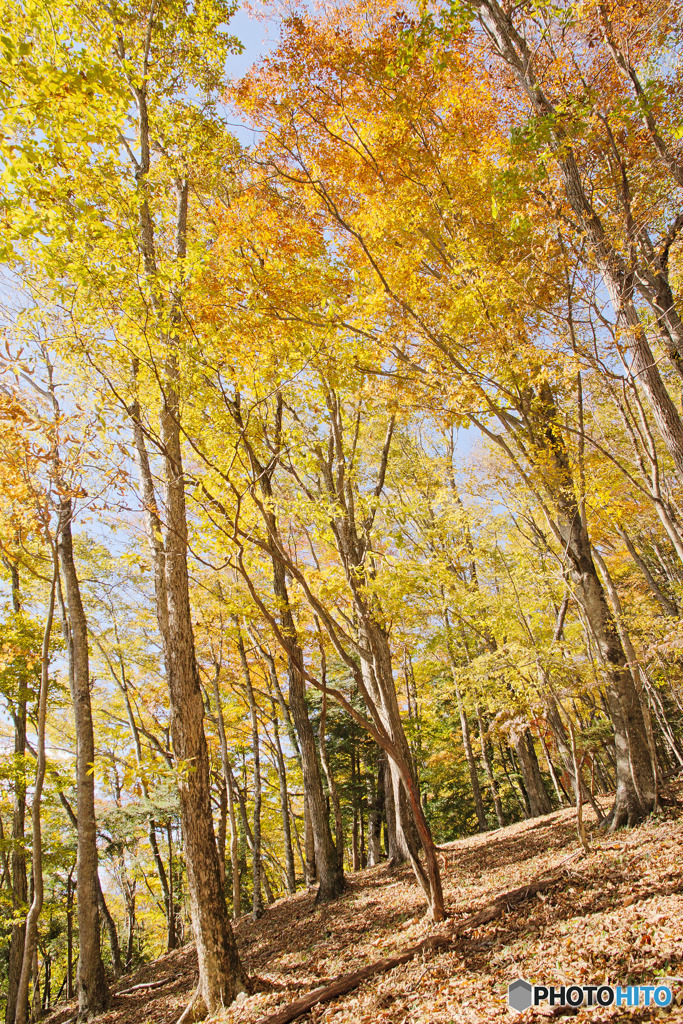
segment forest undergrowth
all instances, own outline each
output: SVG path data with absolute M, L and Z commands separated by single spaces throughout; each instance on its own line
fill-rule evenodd
M 532 1009 L 513 1017 L 520 1022 L 547 1017 L 579 1017 L 597 1024 L 607 1021 L 683 1020 L 683 880 L 679 856 L 683 845 L 682 783 L 674 791 L 679 803 L 628 832 L 605 836 L 591 812 L 587 816 L 591 850 L 584 855 L 576 837 L 575 814 L 572 808 L 443 845 L 440 855 L 449 920 L 433 927 L 423 918 L 424 902 L 409 868 L 394 870 L 384 864 L 351 875 L 345 895 L 331 904 L 316 907 L 314 889 L 275 902 L 257 923 L 245 914 L 234 926 L 240 954 L 257 991 L 215 1018 L 223 1024 L 265 1024 L 272 1016 L 308 992 L 415 945 L 430 935 L 449 939 L 460 924 L 506 892 L 548 875 L 559 878 L 547 891 L 533 894 L 493 919 L 452 938 L 446 949 L 426 950 L 394 969 L 378 974 L 341 998 L 314 1006 L 300 1021 L 405 1024 L 455 1024 L 512 1018 L 507 1006 L 507 984 L 521 976 L 532 982 L 561 984 L 648 983 L 666 978 L 673 979 L 674 1002 L 668 1009 Z M 176 1024 L 197 983 L 196 951 L 190 945 L 164 956 L 119 981 L 110 1011 L 97 1018 L 98 1024 Z M 74 1018 L 75 1004 L 69 1003 L 48 1018 L 48 1024 L 66 1024 Z

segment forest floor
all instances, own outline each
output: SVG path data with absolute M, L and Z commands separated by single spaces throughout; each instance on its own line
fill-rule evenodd
M 557 882 L 454 938 L 446 949 L 423 950 L 409 962 L 375 976 L 341 998 L 315 1006 L 301 1021 L 331 1024 L 462 1024 L 508 1018 L 523 1022 L 545 1018 L 577 1016 L 597 1024 L 604 1021 L 683 1020 L 683 813 L 679 805 L 633 829 L 606 836 L 597 827 L 591 810 L 586 814 L 592 852 L 584 855 L 577 840 L 575 812 L 570 809 L 441 846 L 445 897 L 450 917 L 445 924 L 429 926 L 424 920 L 425 900 L 409 869 L 372 868 L 350 875 L 347 893 L 333 904 L 317 907 L 310 891 L 276 901 L 257 923 L 245 915 L 234 926 L 242 959 L 260 991 L 220 1014 L 220 1024 L 256 1024 L 321 985 L 413 946 L 429 935 L 448 937 L 463 919 L 487 906 L 495 898 L 550 871 L 559 874 Z M 118 991 L 153 981 L 161 985 L 114 997 L 111 1010 L 97 1019 L 97 1024 L 175 1024 L 197 985 L 196 955 L 190 946 L 166 955 L 116 983 Z M 540 1009 L 512 1015 L 507 1007 L 507 984 L 520 976 L 535 984 L 648 984 L 672 977 L 675 1001 L 669 1009 Z M 50 1024 L 67 1024 L 76 1009 L 71 1003 L 49 1017 Z M 683 784 L 677 785 L 676 797 L 683 801 Z

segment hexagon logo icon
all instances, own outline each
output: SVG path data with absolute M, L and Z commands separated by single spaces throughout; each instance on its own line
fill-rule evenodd
M 508 1000 L 509 1008 L 518 1012 L 522 1012 L 532 1006 L 533 1000 L 531 984 L 520 978 L 508 985 Z

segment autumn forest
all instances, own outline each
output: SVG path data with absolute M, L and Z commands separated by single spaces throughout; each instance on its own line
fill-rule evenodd
M 369 868 L 410 871 L 428 929 L 454 914 L 443 885 L 445 844 L 566 809 L 577 854 L 671 814 L 683 761 L 683 12 L 674 0 L 460 1 L 403 5 L 355 0 L 261 11 L 279 24 L 277 44 L 239 78 L 230 65 L 243 46 L 232 28 L 233 0 L 0 0 L 0 242 L 2 265 L 0 364 L 0 980 L 6 1024 L 24 1024 L 68 999 L 82 1021 L 108 1010 L 116 978 L 188 944 L 196 946 L 198 983 L 181 1021 L 213 1016 L 254 990 L 232 926 L 240 918 L 267 922 L 271 904 L 307 891 L 317 907 L 334 905 Z

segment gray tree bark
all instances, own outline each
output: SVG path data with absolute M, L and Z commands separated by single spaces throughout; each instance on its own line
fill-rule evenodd
M 60 508 L 60 533 L 58 552 L 65 585 L 66 603 L 60 595 L 69 662 L 69 676 L 77 742 L 76 767 L 77 818 L 78 822 L 77 845 L 77 905 L 79 936 L 79 952 L 76 981 L 79 1007 L 79 1019 L 86 1020 L 107 1009 L 110 998 L 101 955 L 98 898 L 99 881 L 94 792 L 94 771 L 95 751 L 91 703 L 87 622 L 83 606 L 73 553 L 72 530 L 72 502 L 70 497 L 64 496 Z

